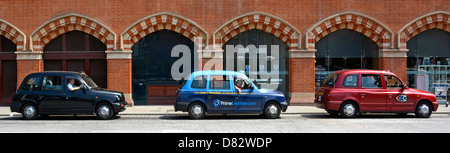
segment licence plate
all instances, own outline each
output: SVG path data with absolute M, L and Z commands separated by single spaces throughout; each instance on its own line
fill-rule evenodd
M 320 96 L 324 95 L 323 94 L 323 91 L 319 91 L 318 94 Z
M 318 96 L 318 101 L 321 101 L 321 96 Z

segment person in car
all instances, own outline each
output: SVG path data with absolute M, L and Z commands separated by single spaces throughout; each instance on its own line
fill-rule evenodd
M 234 86 L 235 88 L 238 92 L 239 95 L 241 92 L 241 87 L 243 83 L 243 81 L 236 78 L 235 77 L 235 81 Z
M 73 91 L 81 89 L 79 88 L 81 87 L 78 87 L 74 85 L 75 83 L 75 79 L 70 79 L 70 80 L 67 86 L 70 91 Z

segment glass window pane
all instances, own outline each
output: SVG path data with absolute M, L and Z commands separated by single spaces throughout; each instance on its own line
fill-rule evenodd
M 210 80 L 210 84 L 209 89 L 225 89 L 229 90 L 230 88 L 230 84 L 229 80 L 230 80 L 228 76 L 226 75 L 214 75 L 216 76 L 211 76 Z
M 358 87 L 358 76 L 359 78 L 358 74 L 350 74 L 352 75 L 347 75 L 344 80 L 343 85 L 345 87 Z
M 394 76 L 390 75 L 384 75 L 385 80 L 386 84 L 386 87 L 389 88 L 401 88 L 403 87 L 403 83 L 400 80 L 400 79 Z
M 62 87 L 63 82 L 62 84 L 62 76 L 45 76 L 42 81 L 41 91 L 42 90 L 60 90 L 64 89 Z
M 205 89 L 206 87 L 206 83 L 207 79 L 204 77 L 207 77 L 203 75 L 201 76 L 196 76 L 193 80 L 192 85 L 191 83 L 191 88 L 196 88 Z
M 32 91 L 38 90 L 38 89 L 40 78 L 39 76 L 33 76 L 35 77 L 30 77 L 26 79 L 24 83 L 23 83 L 21 88 L 20 88 L 21 90 Z
M 382 88 L 381 76 L 378 74 L 362 74 L 362 88 Z

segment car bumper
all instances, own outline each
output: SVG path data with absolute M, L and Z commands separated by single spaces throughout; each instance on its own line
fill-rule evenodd
M 125 100 L 124 102 L 114 103 L 113 104 L 114 110 L 116 113 L 125 111 L 127 107 L 127 103 Z
M 438 107 L 439 107 L 439 103 L 436 101 L 437 102 L 432 102 L 433 107 L 433 111 L 437 111 Z
M 176 102 L 174 106 L 175 111 L 178 111 L 187 112 L 188 107 L 190 103 L 188 102 Z
M 281 107 L 282 111 L 282 112 L 286 112 L 288 107 L 288 103 L 286 101 L 284 102 L 280 102 Z
M 11 112 L 19 112 L 20 113 L 21 112 L 21 108 L 22 104 L 21 102 L 14 102 L 14 101 L 10 104 L 10 108 Z
M 325 109 L 326 110 L 330 110 L 339 111 L 339 108 L 342 102 L 343 101 L 317 101 L 317 98 L 316 100 L 315 98 L 314 103 L 317 108 Z

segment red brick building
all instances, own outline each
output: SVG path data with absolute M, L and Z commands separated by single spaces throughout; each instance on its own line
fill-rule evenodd
M 167 0 L 97 1 L 70 0 L 66 1 L 46 0 L 28 1 L 6 0 L 0 2 L 0 65 L 1 72 L 0 77 L 1 105 L 8 105 L 10 96 L 28 73 L 49 70 L 82 70 L 109 89 L 124 92 L 128 101 L 132 101 L 133 89 L 142 90 L 148 97 L 147 101 L 170 101 L 177 87 L 171 84 L 144 84 L 145 80 L 134 79 L 134 73 L 138 74 L 140 70 L 132 70 L 134 59 L 138 60 L 139 55 L 134 55 L 137 45 L 145 36 L 149 44 L 156 44 L 151 35 L 162 41 L 165 35 L 179 34 L 168 38 L 182 37 L 179 41 L 191 40 L 195 37 L 201 37 L 202 51 L 214 53 L 210 56 L 203 56 L 202 65 L 211 60 L 223 60 L 224 45 L 235 38 L 248 39 L 267 33 L 277 38 L 287 46 L 284 69 L 287 73 L 283 81 L 285 94 L 289 96 L 291 103 L 312 102 L 317 83 L 320 78 L 319 70 L 329 71 L 341 69 L 354 68 L 346 64 L 362 68 L 389 70 L 397 74 L 404 80 L 408 80 L 407 71 L 411 49 L 408 42 L 422 42 L 418 35 L 432 29 L 439 29 L 435 34 L 430 34 L 432 38 L 444 39 L 444 46 L 438 49 L 447 49 L 445 44 L 449 45 L 450 19 L 450 1 L 446 0 L 424 1 L 426 0 L 370 1 L 330 0 L 323 1 L 311 0 L 300 1 L 296 0 L 223 0 L 205 1 L 179 0 L 171 1 Z M 350 52 L 342 58 L 333 55 L 347 50 L 337 43 L 340 37 L 353 36 L 370 41 L 352 44 L 363 44 L 363 49 L 358 49 L 357 45 L 350 49 L 362 50 L 354 56 Z M 416 49 L 422 46 L 432 46 L 425 41 L 425 45 L 421 43 L 415 48 L 417 60 L 424 60 L 420 52 L 427 49 Z M 443 55 L 437 56 L 430 62 L 442 60 Z M 141 74 L 150 79 L 158 74 Z M 158 71 L 158 67 L 153 67 L 149 63 L 150 71 Z M 244 34 L 247 30 L 254 33 Z M 214 56 L 223 58 L 212 59 Z M 345 62 L 345 66 L 338 65 Z M 433 35 L 444 35 L 438 37 Z

